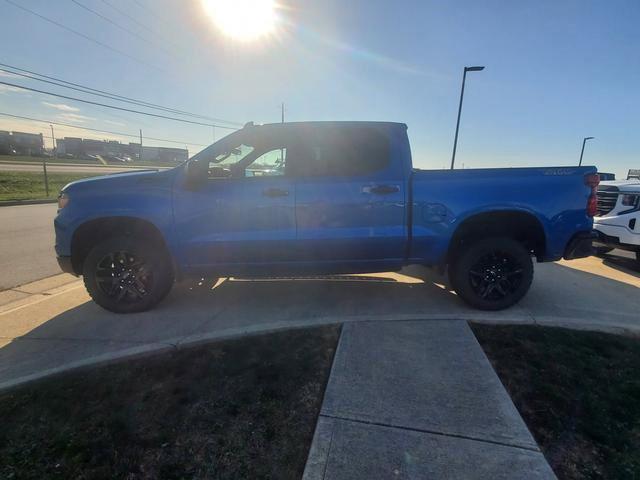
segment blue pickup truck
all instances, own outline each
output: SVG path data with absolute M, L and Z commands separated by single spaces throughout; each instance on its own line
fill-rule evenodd
M 378 122 L 304 122 L 264 125 L 249 124 L 201 151 L 188 161 L 170 170 L 123 173 L 76 181 L 64 187 L 59 196 L 59 209 L 55 222 L 57 259 L 63 271 L 83 276 L 87 290 L 96 303 L 111 311 L 121 313 L 143 311 L 155 305 L 167 295 L 175 281 L 190 275 L 229 276 L 314 275 L 398 270 L 409 263 L 447 268 L 451 286 L 465 302 L 480 309 L 497 310 L 511 306 L 523 297 L 532 283 L 534 257 L 539 262 L 582 257 L 591 254 L 592 218 L 596 211 L 595 191 L 599 180 L 594 167 L 552 167 L 426 171 L 413 168 L 406 124 Z

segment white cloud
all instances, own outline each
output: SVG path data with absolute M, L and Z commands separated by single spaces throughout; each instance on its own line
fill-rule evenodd
M 27 91 L 14 86 L 0 84 L 0 94 L 13 93 L 27 93 Z
M 109 120 L 104 120 L 105 123 L 117 126 L 126 126 L 126 124 L 122 122 L 120 122 Z
M 8 72 L 0 71 L 0 77 L 13 78 L 21 78 L 21 77 L 15 74 Z
M 51 108 L 52 108 L 65 112 L 78 112 L 81 110 L 78 108 L 74 107 L 61 103 L 55 104 L 57 103 L 44 102 L 43 100 L 42 104 Z
M 57 119 L 68 122 L 75 123 L 84 123 L 88 120 L 95 120 L 94 118 L 74 113 L 64 113 L 57 115 Z

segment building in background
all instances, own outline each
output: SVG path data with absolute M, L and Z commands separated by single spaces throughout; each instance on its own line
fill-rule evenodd
M 98 159 L 104 163 L 113 163 L 134 162 L 142 160 L 146 163 L 150 163 L 162 165 L 175 165 L 188 159 L 188 149 L 145 146 L 141 147 L 140 143 L 124 143 L 114 140 L 105 140 L 85 139 L 77 137 L 65 137 L 56 139 L 56 147 L 55 152 L 56 156 L 72 159 L 80 159 L 96 161 Z M 0 155 L 25 155 L 40 156 L 44 154 L 44 148 L 43 133 L 35 134 L 19 132 L 0 131 Z
M 12 153 L 10 139 L 11 135 L 9 131 L 0 131 L 0 155 L 7 155 Z
M 169 163 L 180 163 L 188 159 L 188 152 L 186 149 L 159 147 L 154 147 L 142 146 L 142 159 L 146 162 Z
M 0 131 L 0 154 L 30 155 L 39 156 L 44 153 L 44 143 L 42 134 L 37 134 L 18 132 Z
M 84 139 L 72 137 L 57 139 L 57 146 L 56 155 L 60 157 L 87 159 L 94 159 L 98 157 L 108 163 L 138 162 L 142 153 L 142 160 L 149 163 L 174 165 L 188 159 L 188 149 L 143 146 L 141 152 L 140 143 L 125 144 L 111 140 L 104 140 Z

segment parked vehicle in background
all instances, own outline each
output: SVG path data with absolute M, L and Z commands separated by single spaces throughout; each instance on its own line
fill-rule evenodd
M 85 286 L 96 303 L 113 312 L 134 312 L 150 308 L 167 295 L 174 281 L 188 275 L 250 276 L 358 273 L 397 270 L 410 263 L 447 268 L 452 287 L 470 306 L 494 311 L 509 307 L 526 295 L 533 278 L 533 257 L 541 262 L 590 256 L 598 179 L 595 167 L 552 167 L 427 171 L 414 169 L 405 124 L 374 122 L 309 122 L 255 126 L 251 123 L 210 146 L 186 162 L 172 170 L 125 173 L 73 182 L 62 189 L 55 225 L 57 258 L 64 271 L 84 276 Z
M 628 171 L 627 180 L 640 180 L 640 169 L 629 169 Z
M 597 215 L 594 219 L 594 229 L 599 236 L 595 242 L 597 254 L 605 254 L 616 248 L 635 252 L 636 258 L 640 264 L 640 180 L 631 180 L 613 181 L 603 182 L 599 185 L 597 193 Z
M 598 172 L 599 177 L 601 182 L 606 181 L 611 181 L 615 180 L 615 174 L 613 173 Z

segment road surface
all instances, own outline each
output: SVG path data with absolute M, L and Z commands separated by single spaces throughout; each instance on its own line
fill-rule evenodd
M 0 262 L 0 291 L 9 288 L 59 273 L 61 272 L 55 259 L 53 221 L 57 207 L 55 203 L 54 204 L 32 205 L 0 207 Z
M 72 165 L 66 164 L 62 165 L 53 163 L 47 163 L 47 171 L 50 173 L 87 173 L 97 175 L 115 173 L 125 171 L 132 171 L 150 169 L 154 169 L 157 167 L 130 167 L 106 166 Z M 43 172 L 42 164 L 30 163 L 0 163 L 0 171 L 15 172 Z

